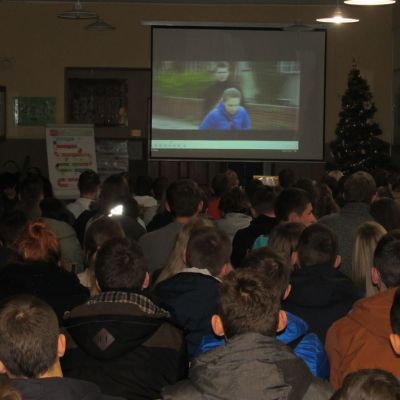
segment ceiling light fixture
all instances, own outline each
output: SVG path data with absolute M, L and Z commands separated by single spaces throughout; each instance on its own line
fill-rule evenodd
M 340 8 L 336 8 L 335 12 L 334 13 L 331 17 L 321 18 L 316 19 L 317 22 L 328 23 L 340 24 L 347 23 L 354 23 L 359 22 L 359 19 L 354 18 L 344 17 L 342 12 Z
M 372 6 L 383 5 L 387 5 L 396 3 L 396 0 L 346 0 L 343 2 L 349 5 Z
M 98 17 L 96 21 L 93 23 L 85 27 L 86 30 L 91 31 L 108 31 L 115 30 L 116 28 L 110 24 L 107 23 L 102 19 Z
M 66 11 L 60 14 L 58 14 L 58 18 L 67 19 L 93 19 L 98 18 L 97 14 L 96 13 L 84 10 L 81 4 L 80 0 L 77 0 L 74 5 L 74 6 L 73 10 Z

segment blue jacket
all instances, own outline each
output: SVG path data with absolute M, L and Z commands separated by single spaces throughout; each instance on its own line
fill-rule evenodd
M 329 362 L 324 348 L 317 335 L 313 333 L 308 333 L 308 326 L 306 322 L 300 318 L 286 311 L 288 322 L 286 329 L 276 337 L 279 341 L 293 348 L 294 346 L 293 352 L 304 361 L 313 375 L 325 379 L 329 379 Z M 195 356 L 208 351 L 225 343 L 224 339 L 221 339 L 211 335 L 204 337 L 203 338 L 196 352 Z
M 244 108 L 240 106 L 234 115 L 229 114 L 225 109 L 223 102 L 220 102 L 214 109 L 209 112 L 200 124 L 199 129 L 204 130 L 245 130 L 250 129 L 250 120 L 247 112 Z

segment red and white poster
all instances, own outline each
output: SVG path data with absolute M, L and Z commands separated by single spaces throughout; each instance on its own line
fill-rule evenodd
M 48 125 L 46 128 L 46 137 L 49 177 L 52 184 L 55 196 L 64 199 L 73 199 L 79 197 L 79 193 L 77 184 L 80 173 L 88 169 L 97 171 L 96 155 L 93 125 L 83 125 Z

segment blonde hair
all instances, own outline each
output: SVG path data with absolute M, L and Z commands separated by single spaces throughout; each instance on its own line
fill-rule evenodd
M 161 271 L 154 283 L 153 286 L 157 285 L 161 282 L 173 276 L 184 269 L 186 266 L 183 259 L 183 253 L 186 249 L 191 233 L 196 230 L 205 227 L 215 227 L 215 224 L 212 220 L 204 218 L 198 217 L 191 220 L 191 221 L 184 225 L 180 232 L 177 236 L 174 246 L 170 254 L 164 267 Z
M 356 286 L 365 291 L 366 298 L 377 293 L 377 288 L 372 283 L 370 275 L 370 271 L 373 264 L 373 257 L 376 246 L 381 237 L 387 233 L 384 227 L 376 222 L 370 221 L 363 224 L 357 229 L 354 242 L 352 256 L 352 279 Z

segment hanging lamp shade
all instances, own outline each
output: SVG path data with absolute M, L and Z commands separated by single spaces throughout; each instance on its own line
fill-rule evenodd
M 58 14 L 58 18 L 65 19 L 94 19 L 98 17 L 96 13 L 84 10 L 80 1 L 81 0 L 77 0 L 74 4 L 74 8 L 72 10 L 66 11 L 60 14 Z
M 346 0 L 343 2 L 349 5 L 372 6 L 381 5 L 387 5 L 396 3 L 396 0 Z
M 349 23 L 354 23 L 359 22 L 359 19 L 347 17 L 343 16 L 343 14 L 340 8 L 337 8 L 332 16 L 328 17 L 320 18 L 316 19 L 317 22 L 328 23 L 338 24 Z
M 108 31 L 115 30 L 116 28 L 110 24 L 106 22 L 102 19 L 101 18 L 97 18 L 97 20 L 93 23 L 85 27 L 86 30 L 91 31 Z

